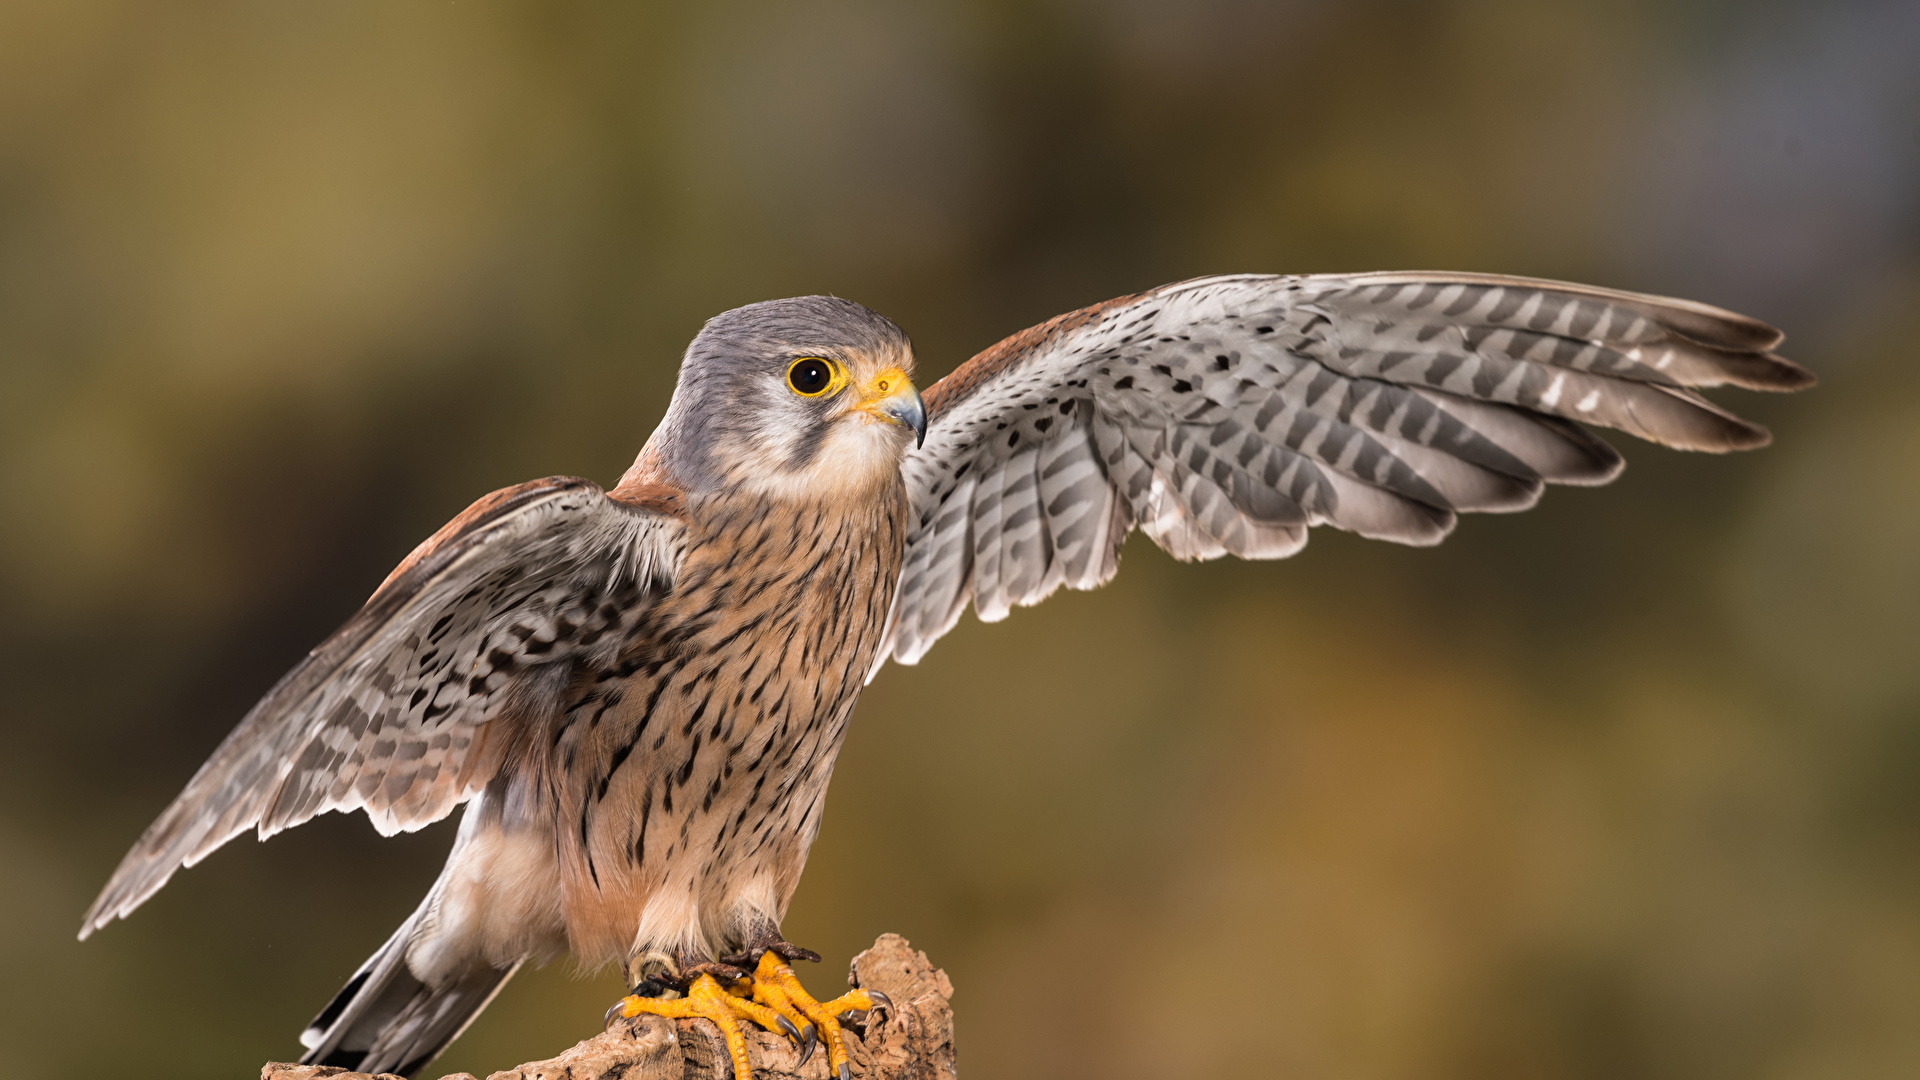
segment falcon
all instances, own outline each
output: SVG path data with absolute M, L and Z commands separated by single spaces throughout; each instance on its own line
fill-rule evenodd
M 819 825 L 828 782 L 859 691 L 888 659 L 914 664 L 970 605 L 988 623 L 1065 587 L 1091 590 L 1114 576 L 1123 539 L 1136 527 L 1177 559 L 1280 558 L 1300 551 L 1315 524 L 1415 546 L 1439 543 L 1462 513 L 1526 510 L 1549 484 L 1599 485 L 1616 477 L 1623 459 L 1588 427 L 1610 428 L 1677 449 L 1722 452 L 1764 446 L 1769 433 L 1700 396 L 1699 389 L 1802 390 L 1814 377 L 1771 351 L 1783 335 L 1761 322 L 1698 303 L 1540 280 L 1453 272 L 1197 278 L 1087 307 L 1007 337 L 918 394 L 909 338 L 888 319 L 845 299 L 817 296 L 754 303 L 709 320 L 685 353 L 672 403 L 634 464 L 611 490 L 568 476 L 532 481 L 485 496 L 412 551 L 358 612 L 268 691 L 139 840 L 85 916 L 81 937 L 132 911 L 173 876 L 247 829 L 263 839 L 324 812 L 363 810 L 381 834 L 418 829 L 465 806 L 446 866 L 423 901 L 304 1031 L 305 1061 L 410 1075 L 450 1043 L 522 964 L 570 952 L 586 966 L 620 963 L 631 991 L 608 1014 L 709 1018 L 726 1034 L 738 1080 L 751 1078 L 741 1021 L 825 1047 L 832 1072 L 850 1075 L 837 1016 L 886 1005 L 862 989 L 822 1003 L 800 986 L 789 963 L 815 957 L 779 931 Z

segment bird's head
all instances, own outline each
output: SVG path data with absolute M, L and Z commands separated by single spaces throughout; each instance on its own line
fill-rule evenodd
M 924 438 L 927 417 L 911 377 L 914 357 L 907 336 L 889 320 L 856 303 L 832 297 L 812 296 L 755 303 L 711 318 L 686 352 L 672 404 L 647 449 L 677 482 L 691 490 L 747 489 L 779 497 L 801 498 L 859 494 L 896 481 L 905 452 Z

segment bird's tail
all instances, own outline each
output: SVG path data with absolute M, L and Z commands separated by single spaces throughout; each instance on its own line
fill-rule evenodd
M 301 1034 L 301 1042 L 308 1048 L 300 1063 L 342 1067 L 358 1072 L 411 1075 L 443 1051 L 485 1007 L 521 965 L 498 968 L 478 959 L 433 986 L 412 972 L 405 956 L 435 902 L 438 887 L 366 962 Z

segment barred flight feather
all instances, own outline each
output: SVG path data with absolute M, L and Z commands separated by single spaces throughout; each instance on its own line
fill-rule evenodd
M 1419 272 L 1291 277 L 1246 275 L 1196 279 L 1072 312 L 1000 342 L 927 390 L 928 438 L 904 468 L 915 512 L 883 657 L 914 663 L 972 602 L 981 620 L 993 621 L 1062 587 L 1093 588 L 1112 577 L 1123 537 L 1136 526 L 1178 559 L 1279 558 L 1298 552 L 1314 524 L 1408 544 L 1439 543 L 1462 512 L 1511 512 L 1532 507 L 1548 484 L 1599 485 L 1619 474 L 1623 459 L 1580 424 L 1610 428 L 1676 448 L 1719 452 L 1763 446 L 1768 434 L 1694 392 L 1719 385 L 1782 392 L 1812 385 L 1810 373 L 1771 352 L 1783 335 L 1755 320 L 1697 303 L 1525 278 Z
M 644 610 L 644 598 L 670 581 L 680 561 L 680 525 L 669 515 L 616 502 L 589 481 L 563 477 L 533 482 L 487 496 L 413 554 L 350 621 L 314 651 L 261 700 L 130 851 L 84 920 L 82 936 L 135 908 L 172 876 L 251 827 L 263 838 L 327 811 L 363 809 L 382 834 L 418 829 L 447 815 L 491 777 L 481 765 L 490 723 L 541 708 L 563 688 L 539 672 L 564 676 L 571 660 L 592 658 L 619 646 L 618 624 Z

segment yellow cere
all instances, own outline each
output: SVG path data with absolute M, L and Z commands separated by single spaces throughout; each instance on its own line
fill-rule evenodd
M 879 373 L 870 381 L 867 396 L 874 399 L 883 398 L 895 392 L 909 381 L 904 371 L 898 367 L 888 367 Z

